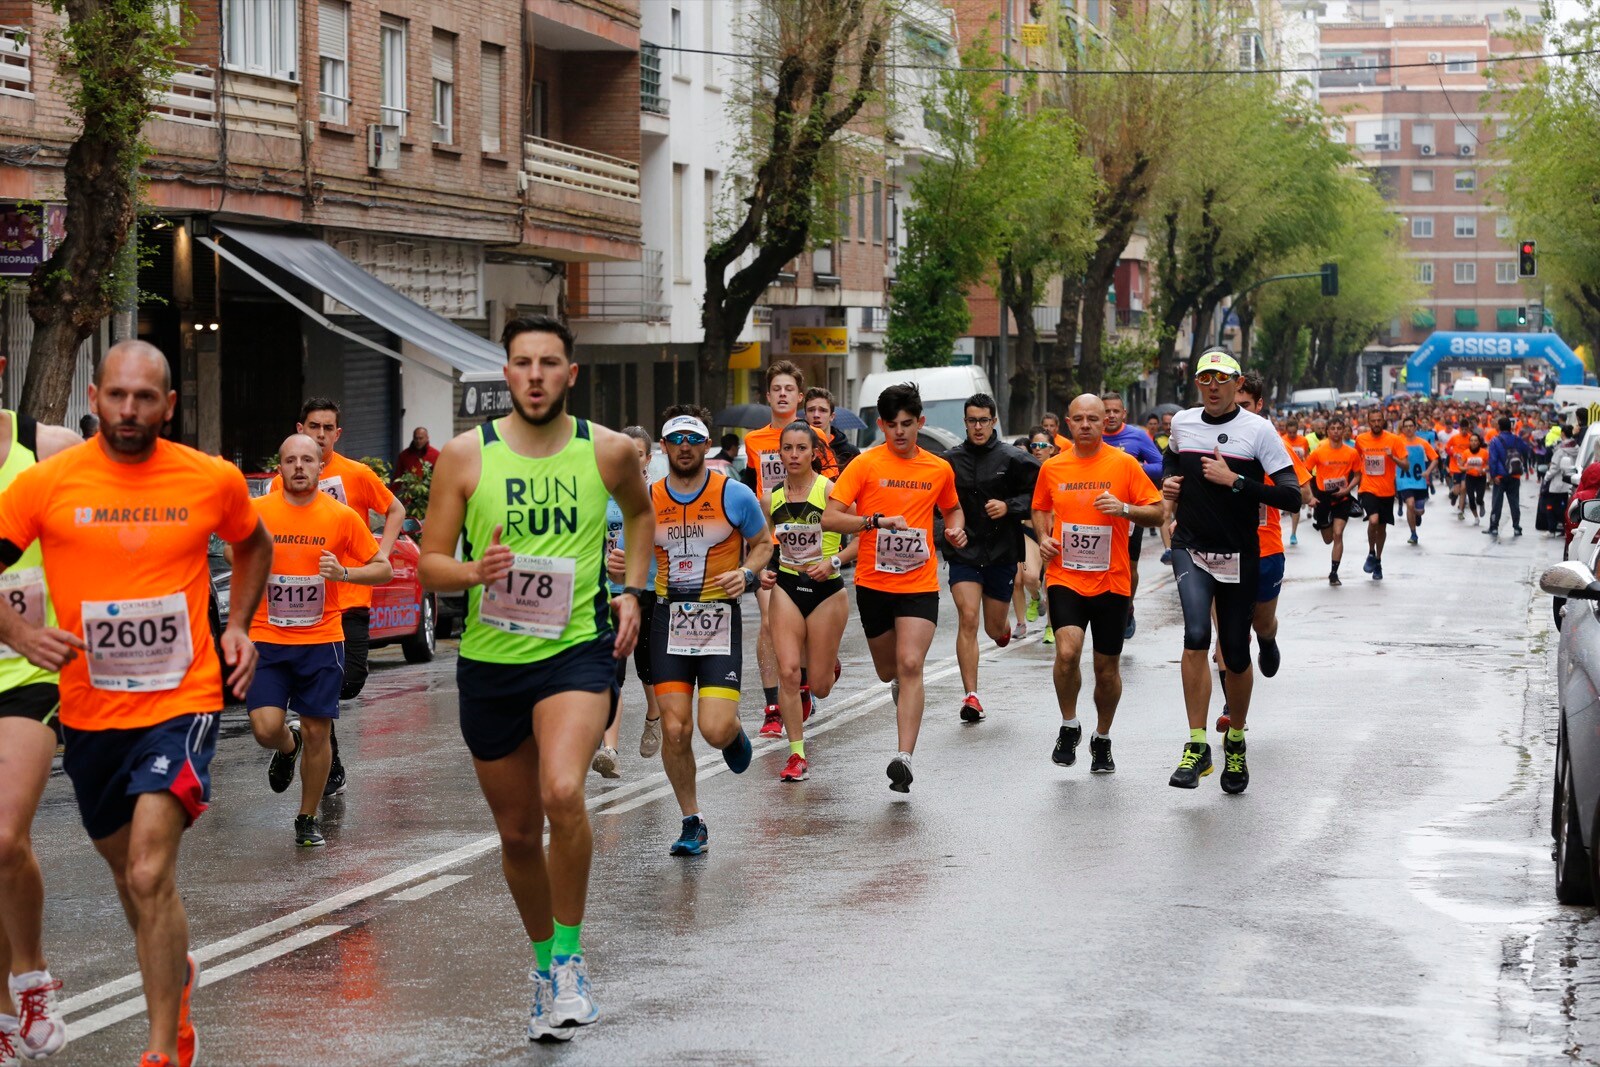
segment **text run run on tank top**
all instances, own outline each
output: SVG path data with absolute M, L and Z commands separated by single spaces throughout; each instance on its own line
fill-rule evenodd
M 459 652 L 463 658 L 499 664 L 521 664 L 543 660 L 609 632 L 611 625 L 603 562 L 608 492 L 599 470 L 590 423 L 572 418 L 572 436 L 563 449 L 552 457 L 534 458 L 518 455 L 499 436 L 492 421 L 480 426 L 481 473 L 465 509 L 466 559 L 478 559 L 491 544 L 494 527 L 502 526 L 501 543 L 518 556 L 512 573 L 487 589 L 478 585 L 468 590 L 467 618 Z
M 41 542 L 36 539 L 0 578 L 0 607 L 20 611 L 36 624 L 54 627 L 57 623 L 53 606 L 48 597 L 44 576 Z M 21 472 L 36 464 L 37 428 L 32 419 L 6 410 L 11 429 L 9 449 L 4 463 L 0 465 L 0 492 L 8 488 Z M 0 692 L 7 692 L 28 684 L 55 684 L 59 678 L 55 673 L 39 669 L 7 646 L 0 645 Z

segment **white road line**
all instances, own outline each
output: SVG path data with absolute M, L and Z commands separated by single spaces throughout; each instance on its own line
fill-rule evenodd
M 416 901 L 463 881 L 468 880 L 469 875 L 442 875 L 403 890 L 386 898 L 390 901 Z
M 490 853 L 499 847 L 498 834 L 490 834 L 450 851 L 393 872 L 217 942 L 191 950 L 198 961 L 206 963 L 361 902 Z M 889 685 L 875 680 L 871 685 L 845 697 L 828 700 L 825 710 L 808 725 L 807 735 L 811 737 L 850 722 L 890 698 Z M 664 772 L 656 772 L 640 780 L 589 798 L 586 807 L 600 815 L 626 812 L 672 793 Z M 306 938 L 311 931 L 300 931 L 274 945 L 202 971 L 202 986 L 252 967 L 330 934 Z M 61 1003 L 62 1015 L 69 1015 L 143 987 L 137 971 L 70 997 Z M 73 1025 L 73 1033 L 83 1033 L 85 1024 L 99 1029 L 140 1013 L 144 1002 L 142 996 L 103 1011 Z M 712 753 L 698 760 L 700 781 L 727 770 L 720 753 Z M 1040 643 L 1042 632 L 980 655 L 980 663 L 1019 648 Z M 936 681 L 960 669 L 953 655 L 924 673 L 924 681 Z M 757 754 L 775 750 L 787 743 L 778 739 L 752 745 Z M 338 932 L 346 927 L 314 927 L 316 931 Z M 388 899 L 412 900 L 428 894 L 413 897 L 398 893 Z M 453 876 L 458 882 L 469 876 Z
M 349 927 L 340 925 L 321 925 L 305 929 L 277 943 L 236 958 L 213 968 L 201 968 L 199 986 L 204 987 L 292 952 L 343 931 Z M 145 1012 L 145 998 L 141 995 L 71 1024 L 68 1034 L 74 1038 L 80 1038 Z

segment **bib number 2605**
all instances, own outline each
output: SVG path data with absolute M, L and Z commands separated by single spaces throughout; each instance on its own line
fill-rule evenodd
M 83 601 L 82 611 L 88 670 L 92 687 L 107 691 L 136 692 L 170 690 L 179 687 L 193 660 L 187 599 L 182 592 L 167 596 L 142 600 L 106 602 Z

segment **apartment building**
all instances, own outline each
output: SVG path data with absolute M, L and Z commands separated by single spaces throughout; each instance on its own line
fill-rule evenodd
M 154 152 L 144 168 L 148 191 L 140 227 L 147 258 L 135 332 L 168 352 L 182 399 L 173 436 L 251 466 L 274 452 L 305 394 L 344 399 L 346 454 L 392 456 L 413 425 L 428 425 L 436 437 L 505 407 L 504 390 L 465 388 L 464 378 L 493 377 L 502 360 L 493 340 L 505 320 L 521 310 L 558 311 L 569 263 L 640 259 L 639 0 L 174 0 L 170 11 L 187 29 L 178 72 L 162 90 L 146 134 Z M 49 55 L 33 45 L 58 24 L 46 4 L 0 0 L 0 143 L 14 150 L 0 166 L 0 191 L 10 203 L 61 201 L 61 164 L 73 134 Z M 30 329 L 21 285 L 5 301 L 8 401 L 19 393 Z M 81 355 L 83 370 L 109 338 L 105 331 Z M 47 223 L 57 226 L 60 208 L 46 208 Z

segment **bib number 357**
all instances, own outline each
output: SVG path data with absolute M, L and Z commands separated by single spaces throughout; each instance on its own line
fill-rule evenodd
M 132 601 L 83 601 L 82 611 L 88 670 L 92 687 L 106 691 L 135 692 L 170 690 L 179 687 L 193 660 L 188 604 L 183 593 Z
M 478 616 L 483 623 L 509 633 L 549 638 L 561 638 L 571 617 L 576 561 L 569 558 L 536 557 L 519 554 L 515 557 L 512 570 L 502 579 L 484 587 Z

